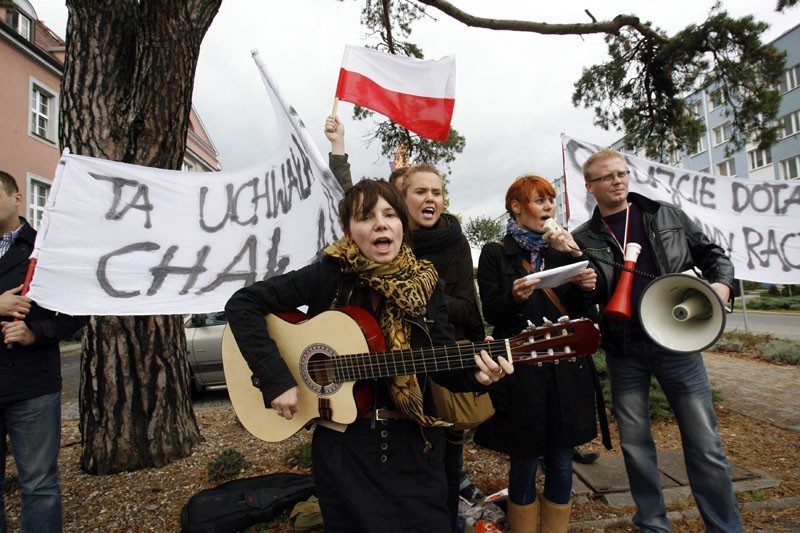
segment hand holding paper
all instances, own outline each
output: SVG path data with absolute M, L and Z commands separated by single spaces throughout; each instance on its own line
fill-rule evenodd
M 566 265 L 559 267 L 530 274 L 522 279 L 530 280 L 539 279 L 540 283 L 535 287 L 540 289 L 545 288 L 551 288 L 556 287 L 568 282 L 569 279 L 581 273 L 588 266 L 588 261 L 584 260 L 577 263 Z

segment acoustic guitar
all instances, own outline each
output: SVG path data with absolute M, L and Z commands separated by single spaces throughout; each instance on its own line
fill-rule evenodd
M 234 410 L 245 428 L 257 438 L 270 442 L 282 441 L 317 419 L 329 420 L 341 424 L 351 424 L 358 417 L 359 411 L 354 394 L 354 385 L 357 381 L 411 374 L 475 368 L 474 354 L 484 349 L 495 359 L 501 355 L 515 364 L 539 363 L 594 354 L 598 347 L 600 334 L 590 319 L 566 320 L 528 328 L 512 338 L 483 342 L 386 351 L 383 336 L 374 318 L 366 310 L 356 307 L 344 307 L 324 312 L 310 319 L 299 312 L 266 315 L 265 324 L 299 387 L 298 411 L 291 420 L 282 419 L 271 407 L 265 407 L 261 391 L 251 384 L 252 373 L 237 345 L 229 325 L 224 332 L 222 342 L 223 366 L 229 394 Z

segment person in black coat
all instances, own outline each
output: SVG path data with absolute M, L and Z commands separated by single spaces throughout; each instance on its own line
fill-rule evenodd
M 278 415 L 289 420 L 297 413 L 300 390 L 265 326 L 263 315 L 307 306 L 310 316 L 339 306 L 360 306 L 375 317 L 389 350 L 453 343 L 453 336 L 438 275 L 430 263 L 416 260 L 407 244 L 408 222 L 404 201 L 397 190 L 387 182 L 367 179 L 354 184 L 340 203 L 339 214 L 346 236 L 325 249 L 322 261 L 236 291 L 225 307 L 233 335 L 253 374 L 252 383 L 261 390 L 265 405 L 274 409 Z M 371 393 L 370 405 L 353 424 L 338 428 L 321 420 L 316 426 L 312 442 L 313 475 L 326 532 L 380 531 L 389 525 L 396 531 L 447 531 L 451 526 L 445 501 L 447 492 L 443 463 L 445 423 L 438 418 L 428 384 L 430 378 L 454 391 L 484 390 L 515 370 L 502 356 L 496 362 L 484 351 L 474 357 L 477 368 L 361 381 L 358 388 Z
M 61 360 L 58 341 L 71 337 L 85 324 L 85 319 L 56 313 L 40 307 L 22 292 L 37 233 L 17 212 L 23 201 L 16 182 L 8 173 L 0 171 L 0 296 L 0 321 L 2 325 L 3 346 L 0 350 L 0 482 L 5 478 L 6 438 L 10 439 L 18 471 L 22 497 L 21 530 L 57 532 L 62 530 L 61 493 L 58 478 L 58 454 L 60 447 L 61 403 Z M 2 489 L 0 490 L 0 531 L 6 531 Z
M 449 320 L 455 329 L 456 341 L 482 341 L 485 336 L 483 321 L 480 315 L 475 287 L 471 250 L 457 217 L 444 212 L 445 192 L 444 181 L 437 169 L 426 163 L 406 168 L 401 188 L 409 213 L 413 252 L 417 258 L 430 260 L 443 280 Z M 472 428 L 468 430 L 446 430 L 447 446 L 445 458 L 449 489 L 448 500 L 454 531 L 458 530 L 458 512 L 460 495 L 471 501 L 478 501 L 484 498 L 483 493 L 471 483 L 468 475 L 463 466 L 463 445 L 472 436 Z M 443 395 L 435 390 L 437 402 Z
M 538 531 L 540 509 L 543 532 L 567 531 L 571 502 L 573 447 L 596 437 L 595 406 L 595 371 L 590 357 L 579 357 L 575 361 L 563 360 L 557 364 L 517 365 L 515 375 L 490 392 L 496 415 L 479 427 L 474 439 L 477 444 L 510 455 L 508 518 L 514 531 Z M 506 235 L 501 242 L 485 244 L 479 259 L 478 282 L 484 317 L 493 327 L 494 338 L 508 338 L 522 331 L 529 324 L 542 325 L 545 320 L 557 321 L 560 316 L 597 318 L 593 296 L 597 272 L 586 268 L 568 283 L 551 291 L 535 289 L 540 280 L 526 280 L 525 275 L 577 261 L 567 252 L 574 243 L 569 233 L 559 228 L 550 232 L 544 229 L 545 220 L 553 217 L 555 192 L 549 182 L 541 177 L 529 175 L 517 179 L 507 191 L 506 208 L 510 216 Z M 536 493 L 536 474 L 540 457 L 544 457 L 546 476 L 541 505 Z

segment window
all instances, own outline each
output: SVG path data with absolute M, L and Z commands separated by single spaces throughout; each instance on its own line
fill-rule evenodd
M 702 116 L 702 100 L 696 100 L 687 104 L 687 108 L 690 114 L 695 117 L 698 118 Z
M 57 131 L 57 100 L 56 93 L 50 90 L 43 85 L 36 82 L 32 82 L 30 95 L 30 132 L 37 137 L 54 144 L 56 139 Z
M 195 165 L 191 162 L 186 159 L 184 159 L 182 165 L 182 170 L 185 172 L 192 172 L 196 171 Z
M 785 71 L 779 82 L 779 90 L 781 94 L 783 94 L 797 87 L 800 80 L 800 64 L 798 64 Z
M 728 122 L 724 124 L 713 129 L 712 131 L 715 145 L 721 144 L 727 141 L 731 138 L 732 132 L 732 128 L 731 123 Z
M 27 40 L 32 40 L 31 20 L 25 16 L 20 14 L 17 21 L 16 30 Z
M 721 176 L 736 176 L 735 159 L 729 159 L 722 162 L 717 165 L 717 174 Z
M 33 41 L 32 34 L 32 21 L 24 14 L 14 10 L 7 11 L 6 22 L 12 27 L 24 38 L 29 41 Z
M 749 151 L 748 155 L 750 167 L 750 171 L 772 164 L 771 151 L 768 149 L 755 149 Z
M 703 152 L 707 150 L 706 141 L 706 136 L 704 133 L 699 139 L 696 145 L 695 146 L 694 151 L 689 155 L 695 155 Z
M 791 158 L 781 161 L 780 165 L 781 167 L 781 177 L 784 179 L 798 179 L 800 176 L 800 156 L 796 156 Z
M 721 90 L 716 90 L 709 93 L 709 100 L 711 110 L 718 108 L 724 104 L 724 96 Z
M 50 190 L 50 185 L 43 181 L 32 178 L 28 190 L 29 197 L 27 219 L 34 229 L 39 229 L 44 210 Z
M 782 137 L 788 137 L 800 131 L 800 111 L 796 111 L 778 119 L 782 132 Z

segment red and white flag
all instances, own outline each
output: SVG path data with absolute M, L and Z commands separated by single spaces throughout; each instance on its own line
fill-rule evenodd
M 455 58 L 451 55 L 435 60 L 421 60 L 383 53 L 370 49 L 346 45 L 336 92 L 338 98 L 367 108 L 382 114 L 420 136 L 444 142 L 448 137 L 455 99 Z

